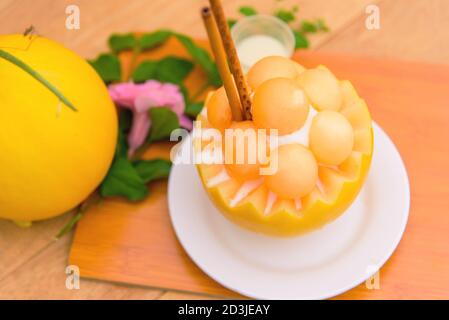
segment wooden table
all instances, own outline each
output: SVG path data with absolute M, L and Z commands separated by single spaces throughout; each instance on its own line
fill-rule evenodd
M 278 5 L 289 7 L 294 4 L 299 4 L 301 18 L 324 18 L 330 27 L 332 32 L 312 36 L 310 49 L 322 51 L 395 58 L 434 63 L 449 63 L 449 0 L 328 0 L 288 1 L 225 0 L 224 5 L 229 16 L 237 16 L 237 8 L 242 5 L 252 5 L 263 13 L 270 13 Z M 92 57 L 106 49 L 106 40 L 111 33 L 139 30 L 150 30 L 162 27 L 174 29 L 183 32 L 187 29 L 192 36 L 206 38 L 202 23 L 198 17 L 198 10 L 206 1 L 190 0 L 171 2 L 160 0 L 145 1 L 141 0 L 79 0 L 63 1 L 41 0 L 0 0 L 0 29 L 2 33 L 21 33 L 32 23 L 40 34 L 57 40 L 85 57 Z M 70 218 L 69 214 L 48 221 L 37 223 L 30 229 L 20 229 L 8 221 L 0 221 L 0 298 L 14 298 L 109 299 L 194 299 L 214 298 L 160 289 L 122 285 L 82 279 L 80 290 L 67 290 L 65 286 L 67 258 L 72 236 L 71 234 L 58 241 L 52 240 L 55 234 Z M 80 7 L 81 21 L 80 30 L 66 30 L 65 25 L 66 16 L 65 11 L 68 4 L 76 4 Z M 368 30 L 365 26 L 367 4 L 376 4 L 380 10 L 380 30 Z

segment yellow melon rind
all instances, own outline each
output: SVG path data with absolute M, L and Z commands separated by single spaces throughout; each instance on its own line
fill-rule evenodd
M 347 80 L 339 81 L 343 99 L 340 111 L 353 126 L 355 142 L 351 155 L 336 168 L 320 167 L 320 179 L 323 183 L 323 191 L 316 186 L 313 191 L 301 199 L 301 209 L 296 209 L 294 200 L 287 200 L 277 199 L 269 213 L 264 213 L 269 191 L 263 183 L 233 207 L 229 204 L 243 183 L 232 177 L 227 181 L 213 187 L 207 187 L 207 181 L 219 172 L 225 166 L 217 167 L 210 167 L 214 165 L 197 164 L 197 168 L 203 184 L 209 197 L 223 215 L 238 225 L 258 233 L 274 236 L 286 237 L 303 234 L 322 227 L 340 216 L 353 202 L 363 185 L 370 166 L 373 150 L 373 133 L 370 114 L 365 102 L 358 95 L 351 83 Z M 208 121 L 202 117 L 203 126 L 208 126 Z
M 211 188 L 205 188 L 209 196 L 218 209 L 230 220 L 239 225 L 252 231 L 268 235 L 284 237 L 293 236 L 303 234 L 319 228 L 339 217 L 353 202 L 362 186 L 369 168 L 371 160 L 371 155 L 362 155 L 361 164 L 359 168 L 359 178 L 354 180 L 347 180 L 343 183 L 340 191 L 335 201 L 326 201 L 322 195 L 318 194 L 319 190 L 315 190 L 310 194 L 302 199 L 303 208 L 297 211 L 292 203 L 290 206 L 274 206 L 271 214 L 265 214 L 261 208 L 265 205 L 265 199 L 261 196 L 259 203 L 249 196 L 234 207 L 229 206 L 230 200 L 238 189 L 239 184 L 235 181 L 231 184 L 228 181 L 223 184 L 229 183 L 224 189 L 222 185 Z M 204 186 L 207 182 L 204 177 L 203 170 L 203 165 L 198 165 L 198 170 Z

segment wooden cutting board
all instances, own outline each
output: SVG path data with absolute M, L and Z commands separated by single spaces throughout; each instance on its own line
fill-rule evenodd
M 411 208 L 409 222 L 404 236 L 398 248 L 392 257 L 380 271 L 380 290 L 370 290 L 363 284 L 338 297 L 344 299 L 374 299 L 447 298 L 449 291 L 449 173 L 449 153 L 446 141 L 449 137 L 449 66 L 404 62 L 310 52 L 298 52 L 294 58 L 307 67 L 325 64 L 341 79 L 350 79 L 361 96 L 367 101 L 374 119 L 390 136 L 398 148 L 406 164 L 411 185 Z M 91 209 L 79 223 L 74 238 L 69 260 L 71 264 L 79 266 L 82 277 L 154 287 L 233 297 L 239 296 L 224 288 L 204 274 L 188 257 L 176 239 L 169 218 L 166 195 L 167 183 L 163 181 L 150 184 L 151 196 L 136 205 L 119 199 L 105 200 Z M 174 41 L 170 41 L 167 45 L 148 54 L 149 58 L 158 58 L 168 54 L 187 56 L 186 52 Z M 197 67 L 186 82 L 191 93 L 204 82 L 204 76 Z M 170 144 L 157 144 L 147 153 L 145 157 L 167 156 Z M 130 56 L 123 56 L 123 60 L 128 61 Z

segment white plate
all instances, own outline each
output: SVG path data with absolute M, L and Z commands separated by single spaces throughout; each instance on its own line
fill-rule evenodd
M 246 230 L 230 222 L 220 214 L 211 202 L 202 186 L 194 165 L 174 165 L 169 180 L 169 207 L 171 219 L 178 239 L 192 260 L 209 276 L 224 286 L 245 296 L 261 299 L 323 299 L 335 296 L 348 290 L 363 282 L 372 275 L 386 262 L 397 246 L 404 232 L 408 217 L 410 197 L 407 173 L 397 149 L 383 130 L 375 123 L 374 128 L 375 150 L 366 183 L 353 205 L 337 220 L 314 232 L 294 238 L 276 238 L 260 235 Z M 188 147 L 186 142 L 182 148 Z

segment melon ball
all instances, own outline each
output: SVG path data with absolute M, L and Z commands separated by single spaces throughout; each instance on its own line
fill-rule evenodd
M 276 151 L 272 151 L 271 158 L 274 157 L 273 153 L 277 151 L 277 169 L 274 174 L 265 176 L 265 181 L 268 188 L 280 197 L 284 199 L 293 199 L 297 197 L 302 197 L 310 193 L 316 185 L 318 178 L 318 166 L 313 154 L 310 150 L 300 144 L 294 143 L 296 144 L 289 144 L 281 145 Z
M 294 64 L 298 75 L 305 71 L 306 69 L 305 67 L 298 63 L 294 61 L 293 62 Z
M 268 136 L 265 142 L 265 146 L 263 148 L 258 144 L 264 142 L 259 138 L 257 129 L 254 125 L 252 121 L 242 121 L 240 122 L 233 122 L 230 128 L 226 129 L 225 131 L 223 144 L 225 165 L 232 176 L 242 180 L 249 179 L 254 179 L 259 177 L 259 170 L 261 163 L 266 163 L 269 150 L 269 143 Z M 262 156 L 259 156 L 259 148 L 261 151 Z
M 298 83 L 305 91 L 308 97 L 311 101 L 314 107 L 318 110 L 331 110 L 338 111 L 342 105 L 343 99 L 342 93 L 338 81 L 330 71 L 324 68 L 308 69 L 300 74 L 297 78 Z
M 284 78 L 295 79 L 298 75 L 298 67 L 295 62 L 286 57 L 278 56 L 270 56 L 262 59 L 252 66 L 247 75 L 248 85 L 255 91 L 261 84 L 267 80 L 280 77 Z
M 208 119 L 212 126 L 217 129 L 222 130 L 231 126 L 232 122 L 232 113 L 230 105 L 224 87 L 221 87 L 213 93 L 208 101 L 207 106 L 207 113 Z
M 283 135 L 291 133 L 301 128 L 305 122 L 307 118 L 309 110 L 309 102 L 303 90 L 298 86 L 294 80 L 283 78 L 276 78 L 265 81 L 256 91 L 253 100 L 252 112 L 255 125 L 259 128 L 272 129 L 278 129 L 279 134 Z
M 339 165 L 349 156 L 352 150 L 354 142 L 354 133 L 351 124 L 343 115 L 338 112 L 332 111 L 322 111 L 313 119 L 309 135 L 310 147 L 319 162 L 328 165 Z

